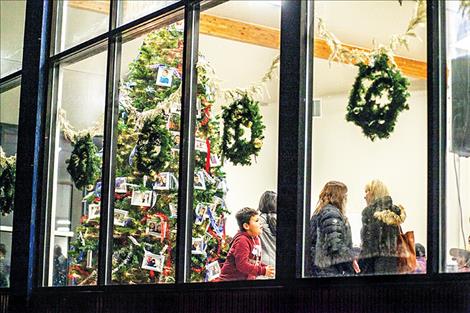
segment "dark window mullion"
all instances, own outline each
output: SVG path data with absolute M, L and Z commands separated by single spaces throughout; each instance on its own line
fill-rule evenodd
M 54 187 L 54 180 L 53 178 L 56 165 L 57 156 L 58 152 L 56 153 L 60 140 L 55 140 L 58 138 L 57 133 L 60 126 L 58 120 L 58 97 L 60 65 L 57 63 L 49 66 L 49 77 L 48 100 L 46 109 L 45 130 L 44 154 L 45 160 L 45 166 L 42 179 L 43 191 L 52 191 Z M 48 192 L 43 195 L 41 206 L 43 208 L 42 215 L 41 235 L 40 236 L 41 247 L 39 250 L 39 258 L 43 263 L 38 268 L 38 272 L 41 276 L 39 282 L 39 286 L 45 286 L 49 284 L 49 273 L 53 270 L 49 266 L 49 262 L 51 254 L 50 245 L 53 238 L 53 233 L 54 221 L 51 220 L 49 208 L 52 208 L 52 192 Z
M 441 252 L 446 251 L 445 242 L 445 215 L 446 195 L 446 172 L 445 168 L 446 156 L 446 60 L 445 1 L 427 1 L 427 58 L 428 68 L 427 77 L 428 83 L 427 87 L 428 91 L 428 185 L 428 239 L 427 274 L 432 276 L 437 275 L 444 264 L 445 258 L 441 258 Z
M 293 237 L 299 245 L 303 240 L 302 224 L 304 212 L 305 187 L 304 183 L 305 167 L 304 152 L 306 148 L 305 143 L 305 115 L 306 100 L 305 96 L 306 80 L 306 33 L 306 23 L 307 1 L 284 1 L 281 11 L 281 40 L 280 81 L 283 85 L 280 89 L 279 125 L 278 180 L 278 216 L 276 264 L 276 279 L 283 281 L 295 279 L 302 266 L 301 252 L 297 251 L 297 245 L 292 242 Z M 294 264 L 291 260 L 296 260 Z
M 194 158 L 195 128 L 197 85 L 197 75 L 196 68 L 198 48 L 199 26 L 200 8 L 198 3 L 189 3 L 189 0 L 185 7 L 185 17 L 184 22 L 185 26 L 183 60 L 182 110 L 181 127 L 181 131 L 180 138 L 184 138 L 180 142 L 179 185 L 177 228 L 176 283 L 184 283 L 190 281 L 191 248 L 192 241 L 193 199 L 193 179 L 195 163 Z
M 4 77 L 0 78 L 0 93 L 3 93 L 20 85 L 22 71 L 21 69 Z
M 11 272 L 10 278 L 11 286 L 11 295 L 8 306 L 10 312 L 24 312 L 28 310 L 28 302 L 37 281 L 37 274 L 36 267 L 38 263 L 38 234 L 41 230 L 39 227 L 41 215 L 41 184 L 44 138 L 43 129 L 47 96 L 48 70 L 47 62 L 49 54 L 50 40 L 48 33 L 50 22 L 50 1 L 31 1 L 26 2 L 26 7 L 22 75 L 28 78 L 21 81 L 20 105 L 18 131 L 15 207 L 13 222 Z
M 115 162 L 115 154 L 117 143 L 117 127 L 119 106 L 118 97 L 118 87 L 120 60 L 120 50 L 121 44 L 119 39 L 113 37 L 108 39 L 107 70 L 105 111 L 104 132 L 104 140 L 102 170 L 102 186 L 100 221 L 100 226 L 98 254 L 98 285 L 105 285 L 111 283 L 112 259 L 113 229 L 114 204 L 115 174 L 113 169 Z M 111 1 L 110 6 L 110 30 L 116 26 L 116 19 L 117 1 Z
M 305 79 L 305 92 L 300 92 L 305 95 L 305 112 L 303 113 L 304 125 L 303 129 L 299 129 L 300 133 L 300 140 L 303 140 L 304 145 L 300 145 L 299 154 L 302 152 L 304 166 L 303 183 L 303 205 L 302 212 L 298 212 L 299 220 L 302 224 L 297 227 L 301 232 L 298 236 L 298 242 L 302 242 L 303 249 L 297 249 L 297 258 L 298 262 L 297 273 L 297 277 L 303 277 L 308 275 L 310 246 L 309 235 L 309 225 L 311 210 L 312 152 L 313 123 L 313 97 L 314 57 L 313 53 L 314 49 L 314 7 L 313 2 L 308 1 L 306 7 L 302 10 L 301 27 L 301 31 L 305 32 L 305 35 L 301 35 L 301 38 L 305 38 L 303 44 L 305 48 L 301 47 L 301 53 L 302 57 L 305 61 L 304 70 L 301 71 L 299 75 L 304 75 Z M 302 262 L 300 267 L 299 262 Z

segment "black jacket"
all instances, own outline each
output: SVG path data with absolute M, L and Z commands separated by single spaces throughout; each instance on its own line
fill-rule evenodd
M 368 206 L 362 211 L 362 219 L 361 240 L 362 243 L 361 258 L 380 257 L 393 257 L 397 256 L 397 237 L 399 233 L 398 227 L 406 218 L 405 209 L 401 206 L 394 205 L 390 196 L 386 196 L 386 197 L 378 199 Z
M 310 230 L 311 246 L 310 251 L 311 271 L 314 273 L 315 268 L 325 269 L 338 264 L 352 262 L 352 247 L 351 230 L 348 221 L 341 213 L 337 207 L 329 204 L 324 207 L 319 213 L 314 215 L 310 221 Z

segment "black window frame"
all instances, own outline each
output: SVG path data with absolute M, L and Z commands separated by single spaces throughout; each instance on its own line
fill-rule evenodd
M 275 280 L 224 282 L 213 284 L 188 282 L 189 268 L 191 224 L 192 211 L 185 208 L 192 202 L 192 180 L 190 174 L 193 169 L 194 140 L 189 136 L 195 129 L 190 117 L 195 111 L 195 59 L 197 44 L 200 1 L 183 0 L 116 28 L 116 16 L 117 0 L 110 1 L 110 31 L 52 56 L 49 55 L 51 38 L 52 12 L 56 2 L 52 0 L 27 0 L 23 62 L 23 69 L 0 80 L 0 88 L 12 78 L 23 75 L 29 79 L 21 81 L 20 115 L 18 141 L 18 163 L 16 188 L 23 191 L 16 194 L 12 250 L 11 286 L 8 291 L 11 297 L 9 306 L 19 308 L 34 294 L 121 291 L 137 292 L 145 290 L 166 291 L 245 288 L 276 288 L 298 286 L 333 286 L 337 285 L 356 286 L 372 283 L 387 284 L 403 284 L 444 281 L 457 282 L 470 282 L 470 273 L 441 273 L 445 238 L 446 86 L 445 1 L 427 1 L 427 43 L 428 165 L 427 237 L 428 255 L 428 269 L 426 274 L 355 277 L 320 277 L 302 278 L 306 264 L 303 255 L 307 240 L 305 228 L 310 212 L 310 177 L 311 139 L 308 135 L 311 128 L 312 77 L 313 67 L 311 48 L 313 44 L 311 28 L 313 16 L 313 7 L 311 1 L 284 1 L 281 12 L 281 43 L 280 90 L 278 174 L 278 206 L 284 208 L 278 212 L 278 231 L 284 235 L 277 239 L 277 275 Z M 121 33 L 130 30 L 184 7 L 185 27 L 182 133 L 185 139 L 180 162 L 180 184 L 177 246 L 176 283 L 171 285 L 109 285 L 110 255 L 106 253 L 110 238 L 110 194 L 114 187 L 112 173 L 112 149 L 116 142 L 112 127 L 116 121 L 116 79 L 113 75 L 119 59 L 116 44 Z M 42 200 L 44 182 L 45 130 L 50 117 L 46 114 L 51 82 L 50 69 L 61 60 L 104 41 L 108 43 L 108 60 L 103 178 L 104 196 L 101 225 L 100 246 L 99 284 L 95 286 L 71 287 L 42 287 L 42 248 L 44 244 L 45 210 Z

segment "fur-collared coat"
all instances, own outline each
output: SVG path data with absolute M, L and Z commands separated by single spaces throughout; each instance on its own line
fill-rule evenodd
M 311 270 L 317 268 L 324 269 L 338 264 L 352 261 L 352 242 L 350 225 L 345 217 L 343 216 L 338 208 L 332 205 L 328 204 L 317 214 L 312 217 L 310 221 L 310 229 L 311 247 L 310 252 Z
M 390 196 L 387 196 L 376 200 L 362 211 L 362 218 L 361 241 L 362 243 L 361 258 L 382 257 L 393 257 L 397 256 L 397 239 L 399 232 L 398 226 L 403 223 L 406 218 L 406 214 L 404 208 L 401 206 L 394 205 Z

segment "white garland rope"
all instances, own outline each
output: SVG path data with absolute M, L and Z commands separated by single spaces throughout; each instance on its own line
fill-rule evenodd
M 333 33 L 329 32 L 323 20 L 319 17 L 318 30 L 319 37 L 325 40 L 332 51 L 329 58 L 329 62 L 336 61 L 353 64 L 361 62 L 369 63 L 373 56 L 378 53 L 387 53 L 392 63 L 396 65 L 394 61 L 393 52 L 399 47 L 403 47 L 408 48 L 409 39 L 412 37 L 417 37 L 415 30 L 417 27 L 424 24 L 426 20 L 426 4 L 425 0 L 417 0 L 415 12 L 409 22 L 405 33 L 400 35 L 393 35 L 388 46 L 374 44 L 375 48 L 370 52 L 358 49 L 350 49 L 343 47 L 341 42 Z M 217 78 L 214 71 L 205 58 L 199 54 L 197 68 L 204 70 L 209 79 L 207 84 L 214 93 L 219 96 L 223 96 L 226 100 L 233 101 L 245 94 L 253 98 L 262 97 L 264 91 L 269 97 L 269 93 L 266 83 L 277 77 L 277 72 L 280 62 L 280 55 L 277 55 L 273 60 L 270 66 L 259 82 L 252 84 L 245 88 L 239 88 L 219 90 L 218 85 L 214 82 L 220 82 L 221 80 Z M 122 89 L 120 104 L 129 114 L 136 116 L 136 129 L 140 129 L 146 120 L 154 118 L 163 112 L 168 112 L 172 106 L 181 106 L 181 86 L 167 98 L 162 101 L 153 109 L 142 112 L 138 112 L 132 105 L 128 95 L 126 89 Z M 84 130 L 76 131 L 67 119 L 65 110 L 60 109 L 59 114 L 60 125 L 66 139 L 72 142 L 76 136 L 84 135 L 89 133 L 92 137 L 102 134 L 104 118 L 94 124 L 96 125 Z
M 243 89 L 243 88 L 226 89 L 221 91 L 221 93 L 225 99 L 229 101 L 233 101 L 239 99 L 242 95 L 246 94 L 252 98 L 263 98 L 263 92 L 270 97 L 269 91 L 267 87 L 267 82 L 271 81 L 273 78 L 277 78 L 278 74 L 277 70 L 280 64 L 280 55 L 277 55 L 273 60 L 268 70 L 263 76 L 259 82 L 254 83 Z
M 264 90 L 269 95 L 266 85 L 267 82 L 278 76 L 276 72 L 280 63 L 280 57 L 279 55 L 274 58 L 270 67 L 263 76 L 260 82 L 251 85 L 245 89 L 240 88 L 219 90 L 215 82 L 220 80 L 216 76 L 214 71 L 204 57 L 200 56 L 196 68 L 205 70 L 206 74 L 209 79 L 207 83 L 209 87 L 216 95 L 225 97 L 225 99 L 235 99 L 243 94 L 247 94 L 253 97 L 257 96 L 261 96 Z M 167 112 L 174 106 L 181 106 L 181 86 L 168 97 L 159 103 L 156 108 L 140 112 L 133 107 L 130 98 L 126 89 L 122 88 L 119 102 L 121 107 L 125 109 L 128 114 L 135 117 L 136 123 L 136 130 L 141 129 L 145 121 L 152 119 L 163 112 Z M 62 107 L 58 113 L 59 123 L 65 139 L 71 142 L 78 136 L 89 134 L 93 137 L 98 135 L 102 135 L 104 126 L 103 119 L 96 122 L 94 126 L 83 130 L 77 131 L 66 118 L 66 112 Z
M 373 40 L 374 48 L 370 51 L 366 51 L 358 49 L 349 49 L 344 47 L 339 39 L 332 33 L 328 31 L 325 22 L 320 18 L 318 18 L 318 34 L 319 38 L 324 39 L 332 52 L 329 57 L 330 64 L 334 61 L 338 61 L 342 63 L 356 64 L 357 63 L 369 63 L 376 54 L 385 53 L 389 56 L 390 61 L 395 65 L 394 56 L 394 51 L 400 47 L 409 48 L 409 41 L 411 37 L 418 38 L 415 32 L 416 28 L 422 25 L 426 22 L 426 0 L 417 0 L 415 11 L 409 22 L 405 33 L 398 35 L 392 35 L 392 36 L 388 45 L 377 45 Z
M 4 161 L 5 163 L 10 162 L 15 163 L 16 161 L 16 154 L 9 157 L 6 156 L 6 154 L 3 149 L 1 145 L 0 147 L 0 162 L 2 162 L 2 166 L 5 166 Z
M 59 122 L 60 127 L 66 140 L 72 142 L 78 137 L 84 136 L 89 133 L 92 138 L 99 135 L 103 135 L 104 123 L 104 118 L 100 118 L 95 124 L 95 125 L 89 128 L 82 130 L 77 131 L 66 118 L 66 111 L 60 107 L 58 116 Z

